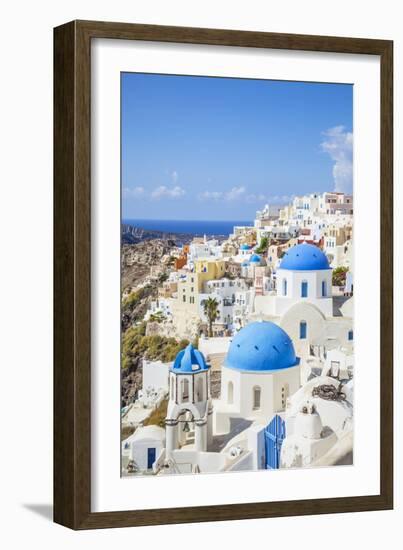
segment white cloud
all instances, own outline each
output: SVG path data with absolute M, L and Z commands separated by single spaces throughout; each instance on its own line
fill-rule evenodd
M 144 195 L 145 191 L 143 187 L 139 186 L 133 188 L 129 188 L 127 187 L 123 188 L 123 196 L 128 198 L 133 197 L 139 197 Z
M 204 191 L 197 196 L 201 200 L 219 200 L 223 198 L 224 194 L 223 192 L 213 191 Z
M 151 198 L 155 199 L 168 198 L 177 198 L 181 197 L 185 195 L 185 191 L 181 186 L 176 185 L 176 186 L 170 188 L 166 186 L 160 186 L 153 190 L 151 194 Z
M 245 200 L 249 203 L 258 203 L 263 207 L 264 204 L 275 205 L 273 204 L 280 205 L 286 205 L 292 202 L 294 195 L 277 195 L 271 196 L 273 195 L 257 194 L 248 194 Z
M 346 132 L 344 126 L 337 126 L 328 130 L 322 134 L 325 138 L 321 145 L 322 150 L 328 154 L 334 162 L 333 169 L 334 191 L 339 192 L 346 192 L 351 193 L 353 185 L 353 134 L 350 132 Z
M 228 201 L 234 201 L 239 199 L 243 197 L 247 189 L 243 186 L 236 187 L 236 186 L 225 192 L 223 191 L 204 191 L 198 195 L 199 200 L 206 200 L 221 201 L 219 200 Z
M 291 203 L 294 198 L 294 195 L 277 195 L 273 196 L 262 193 L 251 193 L 247 194 L 246 186 L 232 187 L 229 191 L 211 191 L 207 190 L 198 194 L 198 199 L 202 201 L 234 201 L 242 199 L 248 203 L 252 204 L 254 203 L 262 207 L 266 204 L 274 204 L 285 205 Z
M 296 195 L 277 195 L 269 197 L 268 196 L 268 200 L 269 204 L 275 204 L 286 205 L 290 203 L 294 200 L 295 196 Z
M 230 191 L 226 193 L 225 198 L 226 200 L 231 201 L 236 200 L 242 197 L 246 191 L 246 189 L 243 185 L 239 187 L 233 187 Z
M 262 194 L 255 194 L 253 193 L 246 196 L 246 201 L 249 203 L 261 203 L 268 202 L 269 198 L 266 195 Z

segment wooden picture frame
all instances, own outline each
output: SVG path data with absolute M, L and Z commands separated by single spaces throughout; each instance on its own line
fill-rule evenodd
M 87 21 L 73 21 L 54 29 L 54 300 L 54 521 L 73 529 L 101 528 L 272 517 L 391 509 L 393 505 L 393 196 L 393 42 L 384 40 L 284 34 Z M 90 503 L 91 457 L 90 370 L 91 348 L 91 270 L 90 115 L 91 41 L 95 38 L 167 42 L 326 52 L 363 54 L 381 56 L 381 205 L 381 254 L 383 267 L 380 284 L 381 292 L 381 347 L 383 351 L 381 385 L 381 487 L 379 495 L 273 502 L 204 506 L 197 507 L 92 513 Z

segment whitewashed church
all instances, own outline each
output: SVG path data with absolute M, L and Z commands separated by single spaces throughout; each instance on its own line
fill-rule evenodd
M 332 297 L 332 269 L 325 254 L 315 245 L 304 243 L 290 248 L 283 256 L 275 273 L 275 282 L 276 290 L 261 296 L 255 296 L 254 311 L 250 317 L 251 321 L 261 319 L 277 323 L 289 334 L 296 347 L 296 351 L 300 357 L 307 357 L 313 349 L 315 354 L 323 358 L 327 351 L 337 348 L 342 348 L 349 352 L 353 346 L 353 298 L 337 297 Z
M 202 353 L 189 345 L 178 354 L 168 373 L 168 404 L 164 428 L 139 427 L 132 436 L 123 442 L 122 451 L 128 473 L 147 473 L 157 475 L 271 469 L 296 465 L 293 449 L 298 449 L 299 465 L 312 466 L 319 460 L 326 460 L 327 453 L 332 450 L 332 463 L 347 454 L 345 432 L 353 429 L 346 419 L 352 417 L 352 404 L 335 400 L 331 408 L 325 407 L 325 422 L 321 416 L 320 408 L 316 403 L 322 397 L 313 398 L 314 381 L 307 392 L 301 387 L 300 360 L 296 355 L 292 341 L 283 328 L 273 322 L 260 321 L 251 323 L 239 331 L 233 339 L 221 368 L 221 394 L 219 399 L 211 399 L 211 369 Z M 344 441 L 344 448 L 338 449 L 340 439 Z M 318 387 L 324 381 L 319 378 L 316 383 Z

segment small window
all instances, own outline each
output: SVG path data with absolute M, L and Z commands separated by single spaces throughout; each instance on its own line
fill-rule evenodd
M 328 375 L 333 377 L 338 378 L 340 373 L 340 362 L 338 361 L 331 361 L 330 370 L 328 374 Z
M 253 390 L 253 410 L 259 410 L 261 406 L 261 388 L 259 387 L 254 387 Z
M 348 335 L 348 339 L 349 341 L 353 341 L 353 330 L 349 330 Z
M 233 387 L 233 383 L 231 380 L 228 384 L 228 396 L 227 398 L 228 404 L 233 404 L 233 392 L 234 394 Z
M 284 278 L 282 282 L 283 288 L 283 296 L 286 296 L 287 294 L 287 279 Z
M 199 402 L 203 401 L 204 396 L 203 385 L 203 380 L 199 375 L 196 386 L 196 398 L 197 402 Z
M 307 324 L 305 321 L 301 321 L 300 324 L 300 339 L 306 339 L 307 337 Z
M 288 384 L 284 384 L 284 386 L 282 386 L 282 391 L 281 395 L 282 403 L 282 409 L 284 409 L 286 408 L 287 400 L 289 393 L 289 386 Z
M 308 295 L 308 282 L 306 281 L 302 281 L 301 286 L 301 297 L 306 298 Z
M 326 281 L 322 281 L 322 297 L 325 297 L 327 294 Z
M 186 302 L 186 295 L 183 295 L 183 302 Z
M 170 391 L 171 389 L 170 395 L 171 393 L 171 399 L 174 400 L 174 394 L 175 382 L 175 378 L 172 376 L 171 375 L 170 382 L 170 386 L 171 384 Z
M 182 402 L 185 402 L 189 400 L 189 381 L 186 379 L 182 379 L 181 382 L 181 388 Z

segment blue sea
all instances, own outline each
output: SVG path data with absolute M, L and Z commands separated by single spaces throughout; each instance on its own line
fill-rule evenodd
M 241 226 L 253 226 L 253 222 L 236 220 L 232 221 L 212 221 L 190 220 L 161 220 L 139 219 L 123 219 L 121 223 L 145 229 L 165 232 L 170 233 L 185 233 L 197 236 L 202 236 L 205 234 L 209 236 L 219 236 L 228 235 L 233 232 L 233 227 L 238 225 Z

